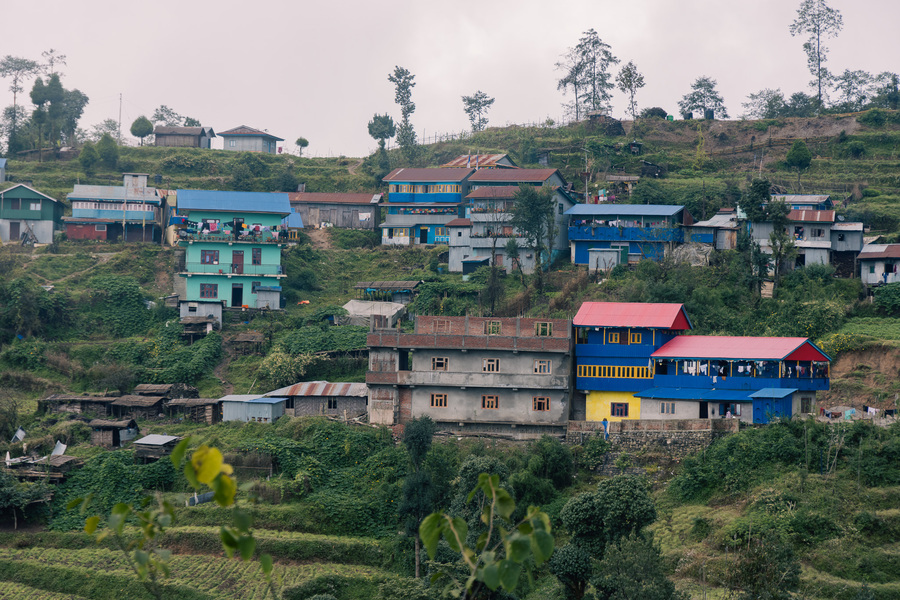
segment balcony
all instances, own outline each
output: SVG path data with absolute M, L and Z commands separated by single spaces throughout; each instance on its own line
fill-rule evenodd
M 258 233 L 253 233 L 249 232 L 241 235 L 235 240 L 232 233 L 218 232 L 214 233 L 208 232 L 201 232 L 193 230 L 182 229 L 178 231 L 179 241 L 189 243 L 200 242 L 236 243 L 259 244 L 271 244 L 286 243 L 288 239 L 287 231 L 280 232 L 262 231 Z
M 122 221 L 124 215 L 124 220 L 130 222 L 141 221 L 152 222 L 158 220 L 159 213 L 159 209 L 149 206 L 144 210 L 129 210 L 123 211 L 122 208 L 105 210 L 101 209 L 83 209 L 79 208 L 73 209 L 72 217 L 82 219 L 104 219 Z
M 417 225 L 438 225 L 442 226 L 457 217 L 456 212 L 443 214 L 416 214 L 408 215 L 390 214 L 386 215 L 385 221 L 381 224 L 382 228 L 389 227 L 398 228 L 396 227 L 404 228 L 413 227 Z
M 389 372 L 367 371 L 365 383 L 418 386 L 438 386 L 503 389 L 528 389 L 567 390 L 569 385 L 568 377 L 560 375 L 546 375 L 502 373 L 426 371 L 401 371 Z
M 629 227 L 617 227 L 599 226 L 595 227 L 581 225 L 568 227 L 569 241 L 609 241 L 660 242 L 671 242 L 684 243 L 684 231 L 680 228 L 669 227 L 651 228 Z
M 828 390 L 830 386 L 830 381 L 828 377 L 771 377 L 741 376 L 717 377 L 715 383 L 712 376 L 704 375 L 664 375 L 656 374 L 653 379 L 653 387 L 690 388 L 695 388 L 703 390 L 718 389 L 754 391 L 766 388 L 795 388 L 801 391 Z
M 263 276 L 284 277 L 283 269 L 282 265 L 273 263 L 256 265 L 248 264 L 243 265 L 227 263 L 214 264 L 208 263 L 187 262 L 182 273 L 187 275 L 198 274 L 229 275 L 248 275 Z

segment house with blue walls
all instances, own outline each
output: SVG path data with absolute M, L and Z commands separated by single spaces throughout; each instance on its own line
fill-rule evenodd
M 463 217 L 462 206 L 469 189 L 468 179 L 476 171 L 472 168 L 397 168 L 382 179 L 389 186 L 385 220 L 380 226 L 382 233 L 382 245 L 449 244 L 447 223 L 458 217 Z
M 575 381 L 574 414 L 589 421 L 616 421 L 642 418 L 641 402 L 635 393 L 654 387 L 654 372 L 651 358 L 656 351 L 693 328 L 683 305 L 672 303 L 640 303 L 584 302 L 574 319 L 576 377 Z
M 815 412 L 816 391 L 829 389 L 829 369 L 830 357 L 807 338 L 781 337 L 688 336 L 674 338 L 651 354 L 652 386 L 634 394 L 641 399 L 641 419 L 736 418 L 746 422 L 764 424 L 774 419 Z
M 568 236 L 572 263 L 590 266 L 590 249 L 618 249 L 617 264 L 635 263 L 645 259 L 659 261 L 663 259 L 667 250 L 673 249 L 675 245 L 685 243 L 684 227 L 694 224 L 692 216 L 681 205 L 581 204 L 577 204 L 565 212 L 568 217 Z
M 89 185 L 77 184 L 67 196 L 72 208 L 72 216 L 63 217 L 68 240 L 84 239 L 131 242 L 136 241 L 159 242 L 162 226 L 162 199 L 156 188 L 147 186 L 149 174 L 141 173 L 123 173 L 123 186 Z
M 187 190 L 178 190 L 176 194 L 177 214 L 174 218 L 183 226 L 177 231 L 178 245 L 186 249 L 184 266 L 179 274 L 186 279 L 186 302 L 222 302 L 225 307 L 237 307 L 280 309 L 280 281 L 285 277 L 281 263 L 281 249 L 288 243 L 287 227 L 282 225 L 282 220 L 292 213 L 287 193 Z

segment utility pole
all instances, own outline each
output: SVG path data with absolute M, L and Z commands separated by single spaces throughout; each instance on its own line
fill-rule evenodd
M 121 133 L 122 111 L 122 93 L 120 93 L 119 112 L 118 124 L 117 135 L 117 145 L 121 145 Z

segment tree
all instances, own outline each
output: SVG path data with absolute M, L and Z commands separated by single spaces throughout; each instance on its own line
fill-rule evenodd
M 27 506 L 45 499 L 52 492 L 50 487 L 46 481 L 30 482 L 19 482 L 15 476 L 0 470 L 0 511 L 6 512 L 7 507 L 11 510 L 14 522 L 14 529 L 17 529 L 17 511 L 24 513 Z
M 533 249 L 535 258 L 535 267 L 536 285 L 540 293 L 543 289 L 543 260 L 542 255 L 546 247 L 544 242 L 546 238 L 551 238 L 555 224 L 553 210 L 554 212 L 553 191 L 548 187 L 535 187 L 530 185 L 520 184 L 519 188 L 514 195 L 514 201 L 510 209 L 511 215 L 510 224 L 520 232 L 527 248 Z
M 616 78 L 616 82 L 619 90 L 628 95 L 629 99 L 629 112 L 631 113 L 633 121 L 637 121 L 637 104 L 635 99 L 637 91 L 645 86 L 645 81 L 643 76 L 637 69 L 633 61 L 629 61 L 622 69 Z
M 815 115 L 818 109 L 817 99 L 802 92 L 795 92 L 787 101 L 784 116 L 791 117 L 811 117 Z
M 184 117 L 165 105 L 161 105 L 156 109 L 151 117 L 152 123 L 157 124 L 161 123 L 166 126 L 182 126 L 184 119 Z
M 488 122 L 487 112 L 496 99 L 479 90 L 471 96 L 462 96 L 462 100 L 464 105 L 464 112 L 468 115 L 473 132 L 484 130 Z
M 727 589 L 741 592 L 738 598 L 742 600 L 764 599 L 769 600 L 789 600 L 795 597 L 793 593 L 799 589 L 801 567 L 790 546 L 780 541 L 776 535 L 769 535 L 751 542 L 745 550 L 735 554 L 735 559 L 726 572 L 725 583 Z
M 309 142 L 306 138 L 300 137 L 296 139 L 295 143 L 299 150 L 299 155 L 302 156 L 303 149 L 309 146 Z
M 406 69 L 396 65 L 394 72 L 388 76 L 388 80 L 395 85 L 395 101 L 401 109 L 401 120 L 397 132 L 397 141 L 408 161 L 414 160 L 417 150 L 416 133 L 409 119 L 410 115 L 415 111 L 416 107 L 411 98 L 412 89 L 415 85 L 414 76 Z
M 676 591 L 675 586 L 666 576 L 662 568 L 662 556 L 660 551 L 651 540 L 639 534 L 634 533 L 622 538 L 608 548 L 597 569 L 597 575 L 590 580 L 596 591 L 596 600 L 629 600 L 639 598 L 643 600 L 688 600 L 686 595 Z
M 141 142 L 141 146 L 143 146 L 144 138 L 153 133 L 154 128 L 152 122 L 145 116 L 141 115 L 131 124 L 130 133 L 134 136 L 140 138 Z
M 385 149 L 385 140 L 396 136 L 396 128 L 393 120 L 388 114 L 380 115 L 376 113 L 368 124 L 368 129 L 369 135 L 378 141 L 379 148 Z
M 197 119 L 190 117 L 184 117 L 183 124 L 184 127 L 200 127 L 202 126 L 201 122 Z
M 616 87 L 611 80 L 610 67 L 620 61 L 610 51 L 611 47 L 600 39 L 596 31 L 592 28 L 583 33 L 576 48 L 584 65 L 583 73 L 585 81 L 585 91 L 584 98 L 586 111 L 610 110 L 611 91 Z
M 76 133 L 78 130 L 78 123 L 89 100 L 87 96 L 78 89 L 65 90 L 61 129 L 62 140 L 68 145 L 73 145 L 77 144 Z
M 874 92 L 874 96 L 872 100 L 872 105 L 876 107 L 897 110 L 900 105 L 900 75 L 890 72 L 883 72 L 874 78 L 877 86 Z
M 678 103 L 679 109 L 684 117 L 696 110 L 705 116 L 706 112 L 710 110 L 720 118 L 729 118 L 722 98 L 715 88 L 717 84 L 716 80 L 706 76 L 702 76 L 697 78 L 691 86 L 692 91 L 685 95 Z
M 591 578 L 593 571 L 593 564 L 590 554 L 578 545 L 570 543 L 555 551 L 548 564 L 549 571 L 556 577 L 562 585 L 565 600 L 580 600 L 585 596 L 587 585 Z
M 14 97 L 11 128 L 8 141 L 8 151 L 11 153 L 18 151 L 19 147 L 17 139 L 17 119 L 18 115 L 17 106 L 17 96 L 19 92 L 23 91 L 22 83 L 26 80 L 40 71 L 40 66 L 37 62 L 19 57 L 8 55 L 0 60 L 0 78 L 7 78 L 11 80 L 10 89 Z
M 797 255 L 797 249 L 792 236 L 788 229 L 790 223 L 787 217 L 792 208 L 785 202 L 777 202 L 769 201 L 767 208 L 767 218 L 772 224 L 772 231 L 769 236 L 769 240 L 774 271 L 774 278 L 773 293 L 779 284 L 781 275 L 785 269 L 785 265 Z
M 237 191 L 252 191 L 254 180 L 253 175 L 250 169 L 246 164 L 238 162 L 232 167 L 231 187 Z
M 845 69 L 842 74 L 834 78 L 835 89 L 840 94 L 837 103 L 838 110 L 846 112 L 853 112 L 862 110 L 875 95 L 875 77 L 865 71 Z
M 524 287 L 525 282 L 520 259 L 520 248 L 517 240 L 515 237 L 511 237 L 507 240 L 505 248 L 506 256 L 511 258 L 513 267 L 519 274 L 521 283 Z
M 779 88 L 774 90 L 766 88 L 756 93 L 751 93 L 748 97 L 748 102 L 742 103 L 748 117 L 755 119 L 773 119 L 784 115 L 786 108 L 784 96 Z
M 115 168 L 118 160 L 118 147 L 115 140 L 109 133 L 104 133 L 104 134 L 97 143 L 96 147 L 97 153 L 103 165 L 110 169 Z
M 557 89 L 562 91 L 564 96 L 570 87 L 574 94 L 574 101 L 570 104 L 562 104 L 574 117 L 576 121 L 580 120 L 583 100 L 580 94 L 583 94 L 585 64 L 581 55 L 577 48 L 569 48 L 562 56 L 562 61 L 556 62 L 555 69 L 563 71 L 563 75 L 557 82 Z
M 93 126 L 89 136 L 92 141 L 97 142 L 105 135 L 109 135 L 113 137 L 117 136 L 119 125 L 115 119 L 106 119 L 101 122 Z
M 641 118 L 654 118 L 667 119 L 668 114 L 665 110 L 660 107 L 650 107 L 642 110 L 640 114 Z
M 828 48 L 824 46 L 824 41 L 829 38 L 835 38 L 844 26 L 840 11 L 830 8 L 824 0 L 802 0 L 797 12 L 797 17 L 792 23 L 789 28 L 792 37 L 803 34 L 807 36 L 803 48 L 807 56 L 808 68 L 814 79 L 809 83 L 816 91 L 817 106 L 820 110 L 824 105 L 825 95 L 831 76 L 824 64 L 827 60 Z
M 298 180 L 294 172 L 294 164 L 292 160 L 288 160 L 285 164 L 278 177 L 278 182 L 277 189 L 282 192 L 296 192 L 298 188 Z
M 45 62 L 41 69 L 45 74 L 50 75 L 57 73 L 55 68 L 56 64 L 66 65 L 67 56 L 59 53 L 52 48 L 47 51 L 42 52 L 42 57 Z
M 86 141 L 78 157 L 79 162 L 85 174 L 89 176 L 93 175 L 96 164 L 101 160 L 93 143 Z
M 802 172 L 810 167 L 812 158 L 812 154 L 804 140 L 796 140 L 786 154 L 785 161 L 786 165 L 790 168 L 796 168 L 798 176 L 798 189 L 800 185 L 800 177 Z
M 423 470 L 423 464 L 431 446 L 436 426 L 433 420 L 427 416 L 412 419 L 404 425 L 403 443 L 407 450 L 413 471 L 406 477 L 402 491 L 402 499 L 399 511 L 400 518 L 405 518 L 407 534 L 414 536 L 415 550 L 415 577 L 420 578 L 420 541 L 418 525 L 434 508 L 435 503 L 434 490 L 430 473 Z

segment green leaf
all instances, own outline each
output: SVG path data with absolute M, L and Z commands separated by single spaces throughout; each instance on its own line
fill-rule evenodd
M 262 554 L 259 559 L 260 565 L 264 574 L 269 575 L 273 572 L 273 562 L 272 557 L 268 554 Z
M 149 563 L 150 557 L 149 553 L 141 550 L 137 550 L 134 554 L 135 561 L 141 566 L 145 566 Z
M 189 443 L 190 437 L 187 437 L 178 443 L 172 452 L 170 458 L 175 469 L 177 470 L 181 464 L 187 449 Z
M 497 513 L 508 521 L 510 517 L 515 510 L 515 502 L 507 491 L 498 487 L 495 491 L 496 509 Z
M 226 528 L 222 527 L 220 530 L 220 537 L 227 555 L 229 558 L 233 555 L 234 551 L 238 546 L 238 542 L 234 535 Z
M 521 534 L 515 533 L 507 538 L 506 549 L 507 557 L 515 562 L 520 563 L 525 562 L 531 553 L 531 543 L 530 538 Z
M 247 511 L 239 509 L 235 509 L 232 514 L 233 524 L 238 531 L 244 532 L 248 532 L 252 526 L 252 515 Z
M 467 523 L 462 518 L 458 517 L 453 518 L 445 517 L 445 526 L 444 536 L 451 548 L 456 552 L 460 552 L 465 542 L 468 531 Z
M 487 587 L 493 591 L 497 590 L 500 585 L 500 575 L 498 563 L 491 563 L 484 566 L 482 570 L 480 580 L 484 582 Z
M 184 466 L 183 473 L 185 477 L 191 486 L 195 489 L 200 489 L 201 485 L 197 479 L 195 471 L 192 464 L 189 460 Z
M 87 499 L 79 497 L 74 499 L 70 501 L 66 504 L 66 510 L 72 510 L 83 505 Z
M 86 521 L 84 529 L 87 534 L 92 534 L 95 532 L 100 521 L 100 516 L 93 516 L 86 519 Z
M 552 535 L 545 531 L 539 530 L 532 535 L 531 540 L 532 550 L 534 554 L 536 565 L 540 565 L 552 555 L 554 548 L 554 539 Z
M 229 476 L 223 473 L 213 480 L 214 498 L 215 502 L 220 506 L 225 507 L 233 505 L 237 489 L 235 481 Z
M 241 536 L 238 540 L 238 546 L 242 560 L 247 561 L 252 558 L 256 547 L 256 540 L 251 536 Z
M 419 536 L 428 554 L 429 558 L 433 559 L 436 552 L 436 548 L 441 536 L 443 516 L 439 513 L 435 512 L 425 518 L 420 525 L 419 530 Z
M 499 570 L 500 584 L 504 590 L 510 592 L 514 591 L 517 586 L 522 569 L 522 565 L 510 559 L 505 559 L 499 562 Z

